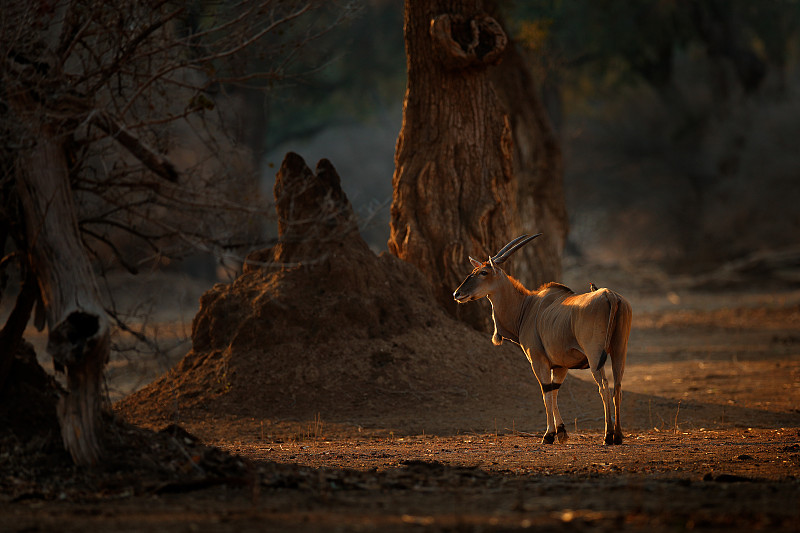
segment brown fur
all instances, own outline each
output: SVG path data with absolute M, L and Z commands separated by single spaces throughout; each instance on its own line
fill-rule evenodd
M 576 294 L 570 288 L 560 283 L 556 282 L 548 282 L 541 285 L 535 292 L 540 292 L 544 291 L 548 289 L 562 289 L 570 294 Z
M 502 269 L 483 263 L 464 282 L 453 295 L 461 303 L 487 295 L 492 303 L 492 314 L 495 325 L 491 343 L 498 345 L 507 339 L 520 345 L 530 362 L 534 373 L 541 384 L 548 417 L 548 435 L 555 432 L 554 427 L 562 423 L 556 405 L 557 387 L 565 377 L 567 368 L 591 368 L 593 377 L 598 383 L 605 411 L 607 444 L 622 443 L 620 424 L 620 393 L 631 323 L 631 308 L 623 296 L 604 288 L 578 295 L 564 285 L 556 282 L 545 283 L 534 291 L 528 289 L 518 280 L 506 274 Z M 611 360 L 613 379 L 613 393 L 609 389 L 604 367 L 607 357 Z M 489 275 L 481 276 L 481 269 L 492 268 Z M 611 402 L 612 394 L 614 399 L 613 416 Z

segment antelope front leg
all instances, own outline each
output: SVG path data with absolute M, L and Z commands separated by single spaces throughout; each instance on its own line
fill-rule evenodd
M 557 405 L 558 390 L 567 375 L 568 369 L 564 368 L 554 368 L 552 371 L 552 379 L 553 383 L 552 398 L 554 424 L 556 428 L 556 437 L 559 443 L 564 443 L 569 439 L 561 416 Z
M 553 384 L 551 373 L 551 369 L 549 363 L 543 355 L 535 353 L 527 353 L 533 372 L 537 379 L 540 385 L 547 419 L 547 429 L 542 439 L 542 443 L 547 444 L 551 444 L 555 442 L 557 431 L 554 415 L 554 396 L 553 391 L 560 386 L 560 382 Z
M 557 435 L 557 431 L 554 414 L 554 402 L 555 390 L 560 384 L 540 382 L 545 408 L 547 420 L 547 429 L 545 434 L 542 439 L 542 443 L 549 444 L 553 444 Z

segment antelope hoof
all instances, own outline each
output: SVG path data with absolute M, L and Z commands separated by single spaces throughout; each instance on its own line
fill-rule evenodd
M 564 424 L 560 424 L 557 428 L 556 436 L 557 438 L 559 443 L 565 443 L 568 439 L 568 435 L 565 429 L 565 428 Z
M 613 444 L 618 445 L 622 444 L 623 440 L 622 433 L 620 432 L 615 432 L 613 436 Z
M 609 432 L 605 434 L 604 444 L 607 445 L 611 445 L 615 444 L 614 439 L 614 434 L 610 432 Z
M 551 432 L 545 434 L 542 439 L 542 443 L 545 444 L 553 444 L 555 440 L 556 434 Z

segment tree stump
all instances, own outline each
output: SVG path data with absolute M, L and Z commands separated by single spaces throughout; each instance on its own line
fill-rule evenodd
M 67 392 L 61 397 L 57 408 L 64 445 L 77 465 L 94 465 L 102 456 L 100 416 L 104 400 L 102 388 L 102 375 L 110 350 L 108 321 L 99 299 L 95 277 L 79 232 L 62 139 L 53 128 L 46 125 L 41 128 L 34 144 L 21 158 L 22 164 L 17 173 L 17 186 L 25 217 L 28 258 L 31 270 L 36 277 L 45 311 L 48 334 L 47 352 L 53 357 L 56 368 L 65 370 L 67 378 Z

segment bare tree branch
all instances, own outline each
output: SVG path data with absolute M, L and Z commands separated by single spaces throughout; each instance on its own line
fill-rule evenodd
M 112 63 L 101 72 L 101 78 L 88 90 L 89 94 L 93 94 L 115 74 L 120 70 L 121 66 L 127 62 L 133 54 L 136 49 L 154 32 L 172 20 L 185 11 L 185 7 L 183 5 L 164 17 L 156 20 L 146 28 L 141 31 L 138 35 L 127 43 L 124 49 L 118 55 Z M 163 0 L 160 4 L 154 7 L 155 10 L 165 4 L 167 0 Z
M 134 275 L 138 273 L 138 269 L 134 266 L 129 264 L 123 255 L 112 241 L 107 238 L 84 227 L 81 229 L 82 233 L 89 235 L 107 246 L 112 252 L 122 266 L 130 273 Z
M 178 178 L 178 173 L 174 166 L 170 161 L 147 146 L 131 133 L 121 124 L 115 119 L 106 113 L 100 112 L 92 114 L 92 122 L 118 142 L 151 170 L 158 175 L 167 180 L 173 182 L 177 182 Z
M 151 76 L 149 80 L 141 85 L 129 100 L 127 104 L 122 108 L 121 113 L 124 116 L 145 90 L 153 83 L 165 77 L 169 74 L 178 70 L 194 65 L 208 64 L 214 61 L 228 57 L 242 51 L 253 44 L 278 27 L 295 19 L 305 13 L 310 9 L 310 4 L 306 4 L 301 8 L 293 13 L 274 22 L 244 42 L 236 46 L 211 54 L 195 59 L 169 64 Z

